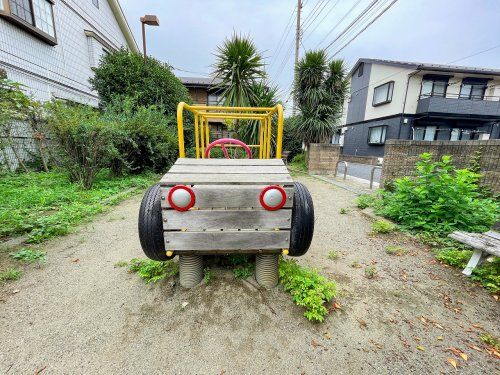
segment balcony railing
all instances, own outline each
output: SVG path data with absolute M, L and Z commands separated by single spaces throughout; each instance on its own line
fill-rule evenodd
M 446 96 L 440 95 L 421 95 L 418 101 L 416 114 L 428 113 L 443 114 L 451 116 L 455 116 L 463 118 L 496 118 L 500 117 L 500 97 L 496 96 L 484 96 L 468 97 L 458 94 L 446 94 Z
M 424 94 L 420 95 L 419 99 L 423 99 L 432 97 L 436 98 L 457 99 L 464 100 L 495 101 L 500 101 L 500 96 L 473 95 L 455 94 L 446 93 L 446 95 L 434 93 L 429 93 L 431 94 Z

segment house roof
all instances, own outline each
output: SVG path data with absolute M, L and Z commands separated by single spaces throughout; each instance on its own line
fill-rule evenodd
M 126 40 L 128 45 L 129 49 L 134 52 L 139 52 L 138 46 L 127 21 L 123 11 L 118 1 L 119 0 L 108 0 L 111 9 Z
M 218 85 L 222 81 L 219 79 L 210 78 L 202 77 L 178 77 L 184 85 L 190 86 L 207 87 Z
M 394 66 L 408 69 L 421 70 L 427 70 L 445 72 L 490 75 L 500 75 L 500 69 L 473 67 L 449 65 L 427 63 L 415 62 L 409 62 L 390 60 L 364 58 L 360 58 L 349 73 L 351 75 L 355 72 L 360 63 L 366 63 L 386 65 Z

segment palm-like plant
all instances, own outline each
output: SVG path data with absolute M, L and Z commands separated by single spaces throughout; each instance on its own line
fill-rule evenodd
M 224 105 L 229 106 L 250 106 L 257 99 L 253 89 L 254 85 L 266 77 L 262 55 L 257 50 L 252 40 L 249 38 L 234 34 L 231 38 L 225 40 L 222 46 L 218 46 L 215 54 L 216 62 L 213 66 L 214 70 L 212 76 L 221 81 L 218 85 L 222 90 L 222 96 Z
M 295 127 L 296 134 L 302 138 L 305 144 L 327 142 L 332 136 L 339 122 L 342 112 L 343 103 L 348 93 L 349 85 L 343 60 L 328 61 L 327 54 L 323 49 L 314 51 L 308 51 L 305 55 L 296 65 L 296 80 L 294 90 L 300 114 Z

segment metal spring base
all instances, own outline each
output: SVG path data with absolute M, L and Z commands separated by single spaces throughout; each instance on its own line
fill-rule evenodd
M 275 287 L 278 283 L 278 254 L 256 254 L 256 263 L 255 274 L 256 280 L 258 284 L 266 288 L 271 288 Z
M 179 266 L 180 286 L 187 288 L 191 288 L 197 285 L 202 281 L 203 277 L 203 257 L 199 255 L 179 255 Z

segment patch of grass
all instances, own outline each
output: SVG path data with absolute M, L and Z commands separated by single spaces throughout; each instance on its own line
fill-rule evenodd
M 328 253 L 328 259 L 332 260 L 336 260 L 340 257 L 340 253 L 339 252 L 334 250 L 330 250 Z
M 213 278 L 214 274 L 212 270 L 208 267 L 204 268 L 204 275 L 203 280 L 205 284 L 206 285 L 210 284 L 210 283 Z
M 341 214 L 346 214 L 348 213 L 348 209 L 344 208 L 341 208 L 339 212 Z
M 132 272 L 137 273 L 139 277 L 145 281 L 145 283 L 157 282 L 164 279 L 177 275 L 179 270 L 178 263 L 172 260 L 164 261 L 166 262 L 157 261 L 146 259 L 141 259 L 135 258 L 130 261 L 129 267 L 129 271 Z
M 407 253 L 407 252 L 408 251 L 400 246 L 392 245 L 390 245 L 385 248 L 385 252 L 390 255 L 402 256 L 403 255 Z
M 302 172 L 306 172 L 308 171 L 306 161 L 306 157 L 305 153 L 301 153 L 296 155 L 295 155 L 291 162 L 289 166 L 296 171 Z
M 376 197 L 372 195 L 368 194 L 360 194 L 356 199 L 356 204 L 358 208 L 363 209 L 364 209 L 373 205 L 373 204 L 376 199 Z
M 356 260 L 354 261 L 349 265 L 353 268 L 361 268 L 361 265 L 359 261 Z
M 9 281 L 19 280 L 21 277 L 22 272 L 16 269 L 12 268 L 0 273 L 0 283 L 3 283 Z
M 479 282 L 487 289 L 494 293 L 500 292 L 500 258 L 495 256 L 491 262 L 486 261 L 472 271 L 471 279 Z M 437 251 L 436 257 L 439 261 L 461 269 L 465 268 L 472 254 L 472 250 L 464 250 L 453 248 L 445 248 Z
M 302 267 L 294 260 L 286 260 L 280 257 L 279 266 L 279 276 L 280 282 L 286 292 L 290 293 L 295 304 L 306 309 L 304 315 L 309 321 L 322 322 L 328 313 L 328 309 L 324 305 L 333 299 L 336 293 L 336 284 L 320 275 L 314 270 Z
M 120 268 L 127 267 L 129 263 L 125 261 L 120 261 L 116 263 L 115 262 L 114 267 L 116 267 Z
M 364 271 L 365 275 L 365 277 L 371 279 L 375 277 L 377 275 L 378 271 L 376 267 L 377 266 L 372 265 L 370 266 L 365 267 Z
M 239 266 L 233 269 L 233 271 L 235 278 L 240 279 L 245 279 L 252 276 L 254 272 L 254 265 L 249 263 L 249 264 Z
M 135 187 L 144 189 L 157 180 L 157 175 L 150 174 L 116 177 L 110 177 L 107 171 L 101 172 L 95 182 L 92 190 L 83 190 L 80 185 L 71 183 L 65 173 L 58 171 L 53 171 L 46 173 L 38 173 L 34 172 L 19 174 L 10 174 L 0 179 L 0 239 L 6 237 L 28 235 L 28 243 L 39 243 L 53 237 L 66 234 L 72 231 L 75 226 L 81 223 L 90 221 L 93 216 L 104 211 L 111 206 L 128 197 L 126 195 L 111 199 L 109 198 L 123 191 Z
M 10 255 L 13 259 L 26 263 L 34 263 L 36 262 L 40 264 L 42 263 L 46 263 L 46 252 L 31 249 L 27 248 L 22 248 L 22 249 L 14 253 L 10 253 Z
M 484 334 L 480 334 L 480 340 L 485 344 L 489 346 L 494 348 L 495 350 L 500 351 L 500 339 L 492 336 L 491 334 L 487 333 L 482 333 Z
M 372 233 L 377 234 L 386 234 L 397 230 L 397 227 L 393 224 L 388 221 L 384 220 L 377 220 L 371 225 Z

